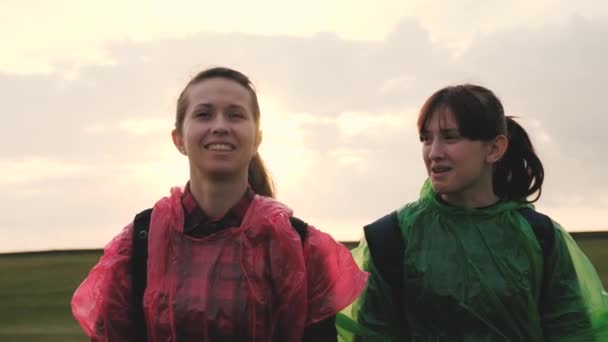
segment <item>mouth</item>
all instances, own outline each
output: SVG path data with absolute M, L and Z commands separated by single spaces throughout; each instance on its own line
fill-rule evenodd
M 451 169 L 450 167 L 444 166 L 437 166 L 431 168 L 431 172 L 434 174 L 441 174 L 449 172 Z
M 203 146 L 206 149 L 212 151 L 227 152 L 235 150 L 235 146 L 229 143 L 210 143 Z

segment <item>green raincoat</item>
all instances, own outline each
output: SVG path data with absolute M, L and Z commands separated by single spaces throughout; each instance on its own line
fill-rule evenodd
M 403 295 L 400 303 L 393 296 L 390 287 L 380 276 L 371 259 L 365 238 L 353 253 L 361 268 L 371 273 L 366 291 L 337 317 L 339 337 L 343 341 L 608 341 L 608 297 L 593 266 L 568 233 L 558 224 L 554 222 L 555 243 L 548 259 L 544 261 L 540 246 L 529 224 L 518 210 L 527 204 L 506 201 L 484 209 L 467 209 L 451 207 L 438 200 L 428 188 L 418 201 L 407 205 L 398 211 L 399 223 L 406 248 L 403 259 Z M 545 273 L 543 280 L 543 262 L 548 263 Z

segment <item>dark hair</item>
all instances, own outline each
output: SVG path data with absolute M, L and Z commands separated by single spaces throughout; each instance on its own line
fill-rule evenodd
M 236 82 L 248 90 L 252 98 L 251 108 L 256 128 L 260 127 L 260 108 L 254 86 L 248 77 L 240 72 L 226 67 L 215 67 L 201 71 L 191 79 L 182 91 L 177 101 L 175 128 L 181 132 L 189 104 L 188 101 L 188 91 L 191 86 L 199 83 L 205 80 L 215 78 L 222 78 Z M 257 194 L 270 197 L 274 197 L 275 190 L 273 181 L 263 161 L 258 153 L 256 153 L 249 164 L 248 177 L 248 181 L 254 192 Z
M 500 134 L 507 136 L 509 143 L 506 152 L 496 164 L 493 176 L 493 190 L 496 195 L 505 200 L 512 200 L 530 203 L 538 200 L 541 195 L 544 176 L 544 169 L 542 163 L 536 154 L 527 132 L 510 116 L 505 116 L 503 107 L 497 96 L 490 90 L 479 85 L 465 84 L 446 87 L 434 93 L 422 106 L 418 119 L 418 129 L 421 134 L 427 122 L 434 113 L 450 109 L 459 127 L 459 131 L 462 137 L 472 140 L 490 141 Z M 537 192 L 537 196 L 532 201 L 527 198 Z

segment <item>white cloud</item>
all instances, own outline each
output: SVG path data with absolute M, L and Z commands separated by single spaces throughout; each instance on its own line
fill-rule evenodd
M 309 115 L 292 113 L 282 109 L 280 102 L 273 100 L 272 94 L 265 94 L 260 100 L 261 114 L 261 125 L 263 137 L 259 152 L 275 181 L 277 186 L 277 193 L 282 194 L 294 190 L 303 178 L 312 173 L 311 166 L 319 157 L 319 153 L 309 148 L 304 140 L 302 121 L 298 118 L 305 118 Z
M 127 119 L 123 121 L 118 124 L 119 129 L 138 136 L 145 135 L 162 132 L 169 132 L 171 128 L 171 123 L 172 123 L 170 119 L 148 118 L 141 118 L 137 119 Z
M 369 163 L 368 159 L 369 151 L 366 149 L 361 148 L 359 149 L 341 148 L 339 149 L 333 149 L 328 151 L 327 154 L 330 158 L 334 159 L 340 167 L 342 167 L 346 169 L 355 170 L 359 172 L 367 171 L 369 167 Z
M 399 76 L 388 79 L 382 83 L 379 89 L 379 93 L 389 93 L 392 91 L 408 88 L 415 86 L 416 78 L 412 75 L 399 75 Z
M 368 113 L 344 112 L 337 117 L 337 125 L 342 136 L 346 139 L 356 138 L 357 136 L 378 137 L 386 136 L 388 134 L 392 134 L 396 131 L 407 129 L 408 124 L 411 124 L 411 117 L 404 112 L 398 113 Z
M 138 210 L 149 207 L 173 185 L 183 185 L 187 179 L 187 160 L 174 150 L 170 137 L 176 98 L 189 77 L 200 68 L 221 63 L 242 70 L 254 79 L 262 104 L 262 126 L 265 136 L 260 150 L 278 184 L 279 198 L 295 209 L 298 216 L 329 231 L 349 231 L 349 226 L 359 234 L 361 225 L 415 198 L 425 176 L 415 124 L 418 108 L 433 91 L 448 84 L 475 81 L 487 85 L 501 97 L 508 113 L 519 115 L 535 141 L 547 170 L 547 181 L 541 201 L 551 215 L 574 222 L 566 228 L 577 229 L 576 218 L 562 217 L 587 205 L 583 225 L 601 226 L 608 184 L 603 181 L 608 162 L 601 157 L 608 144 L 603 129 L 608 122 L 603 114 L 604 82 L 608 75 L 605 63 L 607 50 L 601 43 L 608 29 L 604 20 L 576 18 L 554 25 L 533 29 L 516 27 L 474 37 L 469 47 L 455 57 L 441 40 L 432 41 L 423 21 L 404 19 L 386 41 L 350 41 L 331 34 L 301 37 L 243 34 L 202 33 L 183 38 L 141 42 L 129 41 L 106 46 L 111 65 L 80 65 L 70 78 L 71 64 L 58 65 L 57 70 L 43 75 L 0 74 L 0 83 L 4 120 L 0 130 L 0 202 L 7 204 L 0 221 L 0 228 L 29 232 L 42 226 L 75 229 L 87 226 L 94 215 L 99 222 L 92 229 L 116 225 L 115 234 Z M 23 221 L 23 209 L 37 206 L 37 217 Z
M 71 177 L 82 174 L 92 169 L 91 165 L 81 163 L 58 160 L 52 158 L 37 156 L 29 156 L 20 159 L 4 160 L 0 160 L 0 186 L 7 185 L 19 185 L 33 182 L 48 181 L 59 178 Z
M 0 71 L 16 73 L 48 73 L 54 71 L 56 63 L 83 64 L 106 64 L 114 62 L 108 56 L 109 44 L 121 42 L 148 42 L 164 39 L 187 38 L 198 32 L 245 32 L 256 35 L 274 35 L 311 36 L 319 32 L 337 32 L 344 37 L 366 39 L 383 37 L 400 17 L 403 7 L 400 1 L 385 1 L 380 5 L 374 2 L 341 0 L 329 2 L 318 0 L 296 3 L 273 0 L 255 1 L 155 1 L 133 0 L 128 2 L 113 0 L 95 3 L 70 0 L 58 0 L 53 2 L 43 1 L 12 2 L 3 5 L 0 20 L 3 24 L 0 39 L 3 43 L 3 53 L 0 57 Z
M 90 2 L 68 0 L 38 1 L 11 1 L 3 3 L 0 20 L 3 24 L 0 39 L 3 43 L 3 53 L 0 57 L 0 71 L 16 73 L 50 73 L 61 63 L 83 65 L 115 63 L 109 54 L 111 45 L 123 42 L 140 43 L 171 39 L 188 39 L 198 32 L 230 33 L 235 32 L 267 36 L 314 37 L 317 33 L 330 32 L 341 38 L 364 41 L 385 39 L 404 16 L 416 18 L 432 39 L 453 50 L 465 49 L 476 37 L 516 28 L 532 29 L 559 22 L 572 15 L 594 18 L 608 15 L 608 7 L 602 0 L 586 0 L 567 2 L 557 0 L 472 1 L 451 2 L 418 0 L 408 1 L 394 0 L 358 1 L 338 0 L 332 1 L 314 0 L 298 3 L 277 0 L 249 1 L 147 1 L 143 0 Z
M 85 124 L 82 128 L 83 133 L 84 133 L 88 135 L 97 135 L 105 133 L 107 131 L 107 127 L 106 124 L 100 123 L 87 123 L 89 124 Z
M 516 118 L 516 121 L 523 125 L 526 130 L 537 147 L 541 145 L 550 145 L 554 142 L 552 137 L 549 131 L 545 128 L 540 120 L 533 118 L 533 116 L 522 113 L 523 118 Z

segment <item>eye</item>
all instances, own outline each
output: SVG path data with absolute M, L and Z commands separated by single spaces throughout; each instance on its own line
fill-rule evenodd
M 240 111 L 232 111 L 228 113 L 228 116 L 231 118 L 237 119 L 244 118 L 244 114 Z
M 455 134 L 449 134 L 445 136 L 444 135 L 444 139 L 448 141 L 456 141 L 460 139 L 460 136 Z
M 429 143 L 431 139 L 430 138 L 428 135 L 420 135 L 419 138 L 420 142 L 427 144 Z
M 195 117 L 203 118 L 207 118 L 211 116 L 211 112 L 209 111 L 204 110 L 204 111 L 197 112 L 195 115 Z

